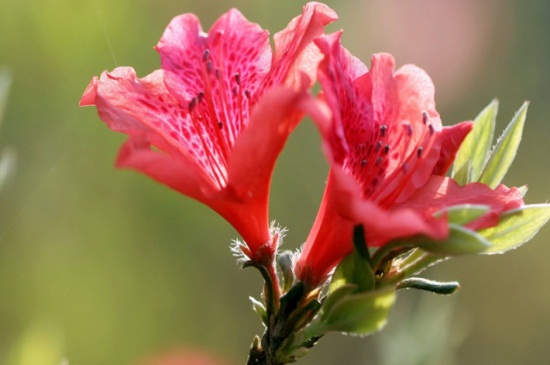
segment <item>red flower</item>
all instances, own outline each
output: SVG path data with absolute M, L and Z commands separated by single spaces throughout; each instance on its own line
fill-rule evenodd
M 315 40 L 325 58 L 320 63 L 318 76 L 329 111 L 313 115 L 323 137 L 323 146 L 331 167 L 325 192 L 319 213 L 296 264 L 295 270 L 298 278 L 313 286 L 318 285 L 343 257 L 352 251 L 352 230 L 354 225 L 363 224 L 367 242 L 370 247 L 380 246 L 393 239 L 422 234 L 441 241 L 448 236 L 448 225 L 445 218 L 435 218 L 433 213 L 452 205 L 468 203 L 490 205 L 491 212 L 472 223 L 472 229 L 497 224 L 499 213 L 522 205 L 522 197 L 518 189 L 501 186 L 494 190 L 485 185 L 476 183 L 461 187 L 448 178 L 443 177 L 453 160 L 458 148 L 473 125 L 469 122 L 443 128 L 434 103 L 434 87 L 426 72 L 409 64 L 394 72 L 394 58 L 387 54 L 373 55 L 370 71 L 339 44 L 340 34 L 333 34 Z
M 314 81 L 315 71 L 320 55 L 311 41 L 323 32 L 323 26 L 336 19 L 335 12 L 321 4 L 311 3 L 305 6 L 302 14 L 291 21 L 286 29 L 274 36 L 275 54 L 271 52 L 267 31 L 248 21 L 236 10 L 231 10 L 218 19 L 207 34 L 203 32 L 198 19 L 193 14 L 184 14 L 173 19 L 156 47 L 161 56 L 162 68 L 139 80 L 131 67 L 120 67 L 111 72 L 104 72 L 99 79 L 94 78 L 83 95 L 80 105 L 96 105 L 100 117 L 112 129 L 126 134 L 130 137 L 120 150 L 116 166 L 135 169 L 172 188 L 209 206 L 231 223 L 244 239 L 248 248 L 245 253 L 252 259 L 269 256 L 276 250 L 276 235 L 272 239 L 268 223 L 268 196 L 271 177 L 275 162 L 289 135 L 301 118 L 297 106 L 309 99 L 307 91 Z

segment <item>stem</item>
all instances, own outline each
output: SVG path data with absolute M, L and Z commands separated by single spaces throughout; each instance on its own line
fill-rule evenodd
M 281 295 L 281 291 L 274 259 L 268 266 L 269 267 L 265 267 L 269 278 L 271 292 L 270 294 L 272 298 L 271 299 L 273 303 L 273 313 L 275 313 L 278 309 Z M 266 279 L 266 286 L 268 281 Z

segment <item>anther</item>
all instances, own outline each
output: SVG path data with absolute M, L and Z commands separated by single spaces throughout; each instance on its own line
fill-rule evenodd
M 378 152 L 381 148 L 382 146 L 382 142 L 380 141 L 379 140 L 375 146 L 375 152 Z
M 405 124 L 405 126 L 407 130 L 407 134 L 410 138 L 412 136 L 413 130 L 412 126 L 409 124 Z
M 192 99 L 189 103 L 188 108 L 190 113 L 192 112 L 197 103 L 198 99 L 196 97 Z
M 429 131 L 431 137 L 433 135 L 435 131 L 433 125 L 430 124 L 429 127 Z
M 383 158 L 382 157 L 378 157 L 375 163 L 377 167 L 378 166 L 381 166 L 383 162 Z
M 236 73 L 234 77 L 235 77 L 235 80 L 238 86 L 239 85 L 240 87 L 241 81 L 240 74 L 238 73 Z
M 206 69 L 209 74 L 212 72 L 213 66 L 212 62 L 210 61 L 209 60 L 206 64 Z
M 220 79 L 221 72 L 220 69 L 216 69 L 215 71 L 215 75 L 216 79 Z
M 420 158 L 422 157 L 423 149 L 423 147 L 419 147 L 417 150 L 417 157 Z
M 208 49 L 206 49 L 203 54 L 203 62 L 206 62 L 208 59 L 210 54 L 210 50 Z
M 362 167 L 366 166 L 367 162 L 367 160 L 366 159 L 362 159 L 361 162 L 361 167 Z
M 427 124 L 428 118 L 428 116 L 426 112 L 423 112 L 422 115 L 423 123 L 426 124 Z
M 222 122 L 218 122 L 217 125 L 219 129 L 222 129 L 223 127 L 223 123 Z
M 201 103 L 204 97 L 204 93 L 202 90 L 201 93 L 200 91 L 197 97 L 198 99 L 198 103 Z
M 380 129 L 381 137 L 384 137 L 385 136 L 387 131 L 387 127 L 386 125 L 382 125 L 381 127 L 380 125 Z
M 249 90 L 247 88 L 244 93 L 246 98 L 249 99 L 250 99 L 251 94 Z
M 388 155 L 386 154 L 388 154 L 390 150 L 390 146 L 389 145 L 385 145 L 384 150 L 384 154 Z

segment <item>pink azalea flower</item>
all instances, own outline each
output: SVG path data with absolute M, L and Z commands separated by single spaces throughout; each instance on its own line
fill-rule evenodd
M 270 232 L 268 218 L 268 196 L 271 177 L 275 162 L 289 135 L 301 118 L 298 106 L 309 101 L 308 90 L 315 80 L 316 66 L 321 56 L 311 40 L 323 33 L 323 26 L 336 19 L 335 13 L 324 4 L 310 3 L 305 6 L 301 15 L 292 20 L 286 28 L 274 36 L 275 51 L 272 55 L 267 31 L 246 20 L 242 14 L 234 9 L 221 16 L 207 33 L 203 32 L 198 19 L 193 14 L 184 14 L 173 19 L 156 47 L 161 57 L 162 69 L 140 79 L 130 67 L 120 67 L 111 72 L 104 72 L 99 79 L 94 77 L 81 99 L 80 105 L 96 105 L 100 118 L 112 129 L 126 134 L 130 137 L 120 150 L 116 166 L 137 170 L 168 186 L 209 206 L 234 226 L 246 243 L 245 254 L 255 260 L 271 256 L 277 247 L 277 235 Z
M 323 147 L 331 167 L 321 207 L 311 231 L 296 262 L 295 270 L 298 278 L 314 287 L 322 282 L 339 261 L 353 250 L 352 231 L 356 224 L 364 225 L 367 244 L 371 247 L 380 246 L 393 239 L 422 234 L 441 241 L 448 236 L 448 225 L 445 217 L 435 218 L 434 213 L 446 207 L 464 203 L 485 204 L 491 207 L 491 211 L 471 224 L 473 229 L 495 225 L 501 212 L 520 206 L 523 202 L 521 193 L 517 189 L 500 186 L 494 190 L 485 185 L 476 183 L 461 187 L 449 178 L 443 176 L 451 164 L 459 146 L 472 127 L 471 121 L 448 127 L 442 127 L 440 117 L 435 108 L 434 87 L 428 75 L 422 70 L 412 65 L 406 65 L 396 71 L 393 57 L 388 54 L 373 55 L 370 70 L 341 46 L 339 33 L 318 38 L 316 42 L 324 56 L 319 67 L 319 77 L 328 111 L 319 111 L 313 116 L 323 136 Z

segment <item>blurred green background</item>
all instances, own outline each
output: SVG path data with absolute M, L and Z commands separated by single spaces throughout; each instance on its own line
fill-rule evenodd
M 47 0 L 0 0 L 0 66 L 11 73 L 12 85 L 0 134 L 0 147 L 11 147 L 17 154 L 16 169 L 0 194 L 0 364 L 28 365 L 57 364 L 64 358 L 77 365 L 131 365 L 144 356 L 170 348 L 196 347 L 210 351 L 234 364 L 243 364 L 253 335 L 262 331 L 246 297 L 260 293 L 261 280 L 256 272 L 239 270 L 227 246 L 237 233 L 210 210 L 134 172 L 114 170 L 113 161 L 124 137 L 108 130 L 92 108 L 78 109 L 78 100 L 92 76 L 117 66 L 132 65 L 142 77 L 160 66 L 158 56 L 153 48 L 172 16 L 186 12 L 197 13 L 205 29 L 229 7 L 238 7 L 248 18 L 275 33 L 300 13 L 304 1 L 267 1 Z M 328 30 L 345 29 L 343 44 L 368 64 L 372 52 L 393 52 L 399 65 L 412 62 L 427 70 L 436 84 L 438 108 L 446 125 L 473 118 L 494 96 L 500 99 L 499 129 L 503 128 L 525 99 L 532 100 L 522 147 L 506 181 L 507 185 L 529 184 L 528 203 L 546 202 L 549 197 L 550 79 L 550 3 L 544 0 L 520 1 L 429 0 L 327 1 L 340 15 L 340 20 Z M 427 272 L 430 278 L 461 281 L 463 289 L 450 299 L 417 292 L 402 292 L 385 332 L 363 339 L 329 334 L 301 364 L 541 364 L 550 359 L 550 284 L 549 228 L 524 247 L 505 256 L 460 258 Z M 294 250 L 305 239 L 320 200 L 327 169 L 315 130 L 308 121 L 299 127 L 277 165 L 272 193 L 271 217 L 290 229 L 284 247 Z

